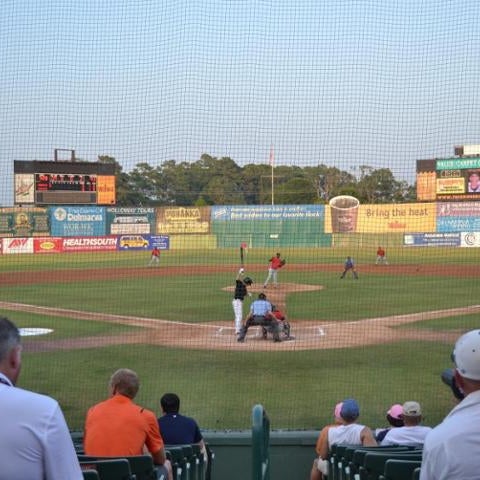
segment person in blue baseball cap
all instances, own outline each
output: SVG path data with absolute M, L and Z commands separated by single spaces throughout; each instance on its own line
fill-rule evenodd
M 377 446 L 377 443 L 370 428 L 357 422 L 360 415 L 360 408 L 358 402 L 352 398 L 348 398 L 342 401 L 342 406 L 340 410 L 340 416 L 343 421 L 343 424 L 328 430 L 328 441 L 324 447 L 324 451 L 320 452 L 320 456 L 323 460 L 327 458 L 332 445 L 337 444 L 344 444 L 370 446 Z M 328 462 L 318 462 L 317 468 L 318 472 L 312 469 L 310 479 L 315 480 L 322 479 L 322 476 L 328 476 Z

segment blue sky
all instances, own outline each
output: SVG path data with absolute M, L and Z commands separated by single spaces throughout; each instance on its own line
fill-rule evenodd
M 209 0 L 2 0 L 0 7 L 0 205 L 10 205 L 13 200 L 13 160 L 52 160 L 54 148 L 75 148 L 78 157 L 91 161 L 104 154 L 114 156 L 128 172 L 139 162 L 157 165 L 166 160 L 197 161 L 203 152 L 217 157 L 228 156 L 240 164 L 268 162 L 270 145 L 274 144 L 276 164 L 311 166 L 323 163 L 356 173 L 359 165 L 390 168 L 396 176 L 413 183 L 416 159 L 452 157 L 454 145 L 480 143 L 480 2 L 476 0 L 297 0 L 293 1 Z

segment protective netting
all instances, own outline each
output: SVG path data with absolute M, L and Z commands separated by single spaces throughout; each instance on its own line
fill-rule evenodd
M 414 186 L 417 159 L 452 157 L 455 145 L 480 143 L 480 62 L 479 2 L 475 0 L 242 1 L 186 0 L 23 1 L 5 0 L 0 5 L 0 206 L 13 206 L 13 160 L 51 160 L 55 149 L 75 150 L 77 159 L 95 162 L 99 155 L 113 157 L 127 174 L 143 163 L 134 183 L 148 193 L 150 185 L 142 185 L 143 174 L 171 162 L 193 164 L 205 154 L 215 158 L 230 158 L 241 168 L 248 164 L 273 166 L 280 177 L 282 166 L 306 168 L 326 164 L 357 177 L 366 171 L 389 168 L 395 179 Z M 365 235 L 333 235 L 314 221 L 278 223 L 274 217 L 246 226 L 213 219 L 206 236 L 173 237 L 172 251 L 161 254 L 159 265 L 171 268 L 167 276 L 144 268 L 150 260 L 149 253 L 117 252 L 106 255 L 2 255 L 0 263 L 11 277 L 2 290 L 3 301 L 127 316 L 129 320 L 108 317 L 108 323 L 67 313 L 34 316 L 1 308 L 23 327 L 54 328 L 59 349 L 29 336 L 23 376 L 26 387 L 53 394 L 70 407 L 66 415 L 73 427 L 81 428 L 86 407 L 101 398 L 110 373 L 120 365 L 138 369 L 145 386 L 139 401 L 158 411 L 158 397 L 168 389 L 178 392 L 189 411 L 207 428 L 245 428 L 251 405 L 260 402 L 268 409 L 273 427 L 312 428 L 327 422 L 335 402 L 352 395 L 364 403 L 366 421 L 380 424 L 389 405 L 414 398 L 424 404 L 432 423 L 441 420 L 451 401 L 438 379 L 456 335 L 447 320 L 450 308 L 471 307 L 480 292 L 470 276 L 440 270 L 447 262 L 468 270 L 475 249 L 405 251 L 403 234 L 409 226 L 403 219 L 381 220 L 398 209 L 369 214 L 363 204 L 361 212 Z M 259 338 L 238 346 L 233 334 L 232 294 L 238 267 L 238 245 L 257 245 L 246 253 L 247 273 L 255 277 L 260 291 L 271 257 L 278 247 L 289 260 L 278 279 L 288 285 L 278 299 L 285 302 L 292 330 L 313 347 L 254 350 Z M 210 198 L 231 180 L 225 177 L 194 192 L 197 197 Z M 388 265 L 379 273 L 371 270 L 379 244 L 387 248 Z M 356 260 L 360 277 L 339 278 L 348 254 Z M 469 329 L 473 317 L 454 309 L 457 329 Z M 428 311 L 443 310 L 424 330 L 415 331 L 412 322 L 432 319 Z M 8 247 L 21 253 L 39 245 L 18 239 Z M 268 200 L 270 170 L 259 172 L 259 184 Z M 159 320 L 176 322 L 168 332 L 147 330 Z M 433 205 L 424 213 L 431 232 L 437 211 Z M 52 283 L 37 271 L 61 269 Z M 298 193 L 303 184 L 291 183 L 283 194 Z M 88 272 L 76 283 L 70 267 Z M 91 273 L 98 270 L 119 269 L 111 277 Z M 384 318 L 404 315 L 414 316 L 389 323 Z M 171 168 L 165 191 L 176 182 Z M 350 322 L 367 319 L 367 324 L 350 326 Z M 177 344 L 180 336 L 192 352 Z M 29 279 L 30 286 L 19 283 L 20 276 Z M 308 290 L 309 285 L 320 285 L 324 290 Z M 136 328 L 148 328 L 136 337 Z M 212 270 L 195 269 L 202 264 Z

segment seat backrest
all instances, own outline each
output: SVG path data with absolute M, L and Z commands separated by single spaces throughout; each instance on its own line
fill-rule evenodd
M 141 455 L 137 456 L 129 456 L 125 457 L 129 462 L 132 474 L 135 475 L 135 480 L 157 480 L 157 475 L 156 468 L 153 462 L 151 455 Z
M 365 456 L 369 452 L 394 452 L 392 453 L 399 452 L 409 451 L 412 450 L 408 447 L 402 446 L 397 446 L 383 447 L 379 446 L 375 447 L 373 446 L 369 447 L 359 446 L 354 451 L 352 457 L 350 461 L 350 466 L 356 469 L 363 465 Z
M 388 459 L 385 464 L 383 476 L 385 480 L 399 480 L 412 479 L 413 473 L 415 469 L 420 467 L 421 463 L 421 460 Z
M 92 469 L 96 470 L 99 476 L 100 480 L 133 480 L 134 478 L 132 475 L 129 462 L 126 458 L 117 458 L 113 459 L 91 460 L 80 460 L 80 465 L 85 469 Z
M 100 480 L 100 478 L 97 471 L 93 469 L 82 470 L 83 478 L 85 480 Z
M 386 462 L 390 459 L 420 460 L 421 460 L 422 455 L 421 451 L 385 452 L 372 452 L 370 451 L 365 454 L 363 466 L 359 468 L 360 478 L 365 478 L 367 477 L 373 480 L 378 479 L 384 472 Z
M 412 480 L 419 480 L 420 478 L 420 473 L 421 469 L 420 467 L 416 467 L 412 475 Z
M 96 461 L 101 460 L 126 459 L 130 466 L 131 474 L 135 476 L 135 480 L 157 480 L 157 475 L 156 468 L 153 462 L 151 455 L 147 454 L 146 455 L 114 457 L 102 457 L 87 455 L 77 455 L 80 462 Z
M 171 462 L 175 480 L 184 480 L 189 478 L 190 474 L 190 464 L 187 460 L 184 454 L 183 450 L 181 446 L 176 446 L 166 445 L 165 449 L 167 457 Z

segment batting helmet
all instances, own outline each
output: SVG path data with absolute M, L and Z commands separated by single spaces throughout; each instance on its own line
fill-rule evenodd
M 253 284 L 253 280 L 249 277 L 245 277 L 243 280 L 243 282 L 247 285 L 251 285 Z

